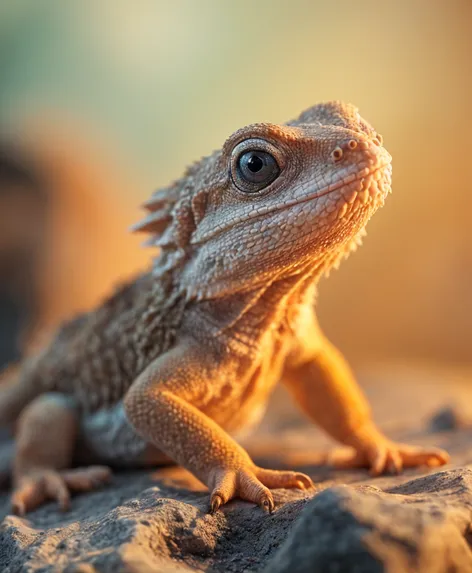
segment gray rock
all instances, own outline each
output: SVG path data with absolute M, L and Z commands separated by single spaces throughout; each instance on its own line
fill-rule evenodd
M 182 469 L 168 468 L 153 472 L 140 471 L 116 473 L 110 485 L 102 490 L 74 496 L 70 512 L 60 513 L 52 502 L 21 518 L 10 515 L 8 491 L 0 492 L 0 573 L 134 573 L 207 571 L 215 573 L 272 573 L 345 572 L 428 573 L 472 571 L 472 552 L 469 546 L 472 509 L 472 436 L 467 428 L 435 434 L 425 428 L 425 420 L 430 419 L 433 397 L 428 393 L 428 407 L 424 406 L 424 387 L 416 388 L 409 379 L 405 384 L 377 384 L 372 392 L 374 410 L 389 418 L 389 435 L 402 441 L 439 446 L 451 452 L 453 464 L 442 471 L 419 469 L 406 471 L 401 475 L 371 479 L 364 470 L 337 472 L 325 467 L 316 467 L 315 459 L 326 459 L 318 453 L 327 443 L 310 427 L 298 425 L 289 430 L 279 421 L 287 400 L 275 411 L 277 415 L 265 422 L 266 434 L 251 438 L 250 444 L 261 464 L 273 467 L 290 467 L 309 473 L 319 485 L 319 493 L 275 490 L 276 510 L 272 516 L 244 501 L 233 501 L 214 515 L 207 515 L 208 494 L 198 482 Z M 444 393 L 452 393 L 448 381 Z M 400 414 L 402 423 L 393 424 Z M 318 452 L 310 462 L 310 452 Z M 439 407 L 440 394 L 433 408 Z
M 437 432 L 453 430 L 468 429 L 472 428 L 472 408 L 469 401 L 465 403 L 458 403 L 441 408 L 432 415 L 430 422 L 430 431 Z
M 354 488 L 340 486 L 328 489 L 319 494 L 304 510 L 284 544 L 267 567 L 264 573 L 420 573 L 435 573 L 472 571 L 472 554 L 465 538 L 469 526 L 472 503 L 472 473 L 470 468 L 443 472 L 409 482 L 386 493 L 371 487 Z
M 0 562 L 5 573 L 28 573 L 64 571 L 68 573 L 190 571 L 289 573 L 414 573 L 436 573 L 472 570 L 472 553 L 467 543 L 472 507 L 472 469 L 461 468 L 439 472 L 381 489 L 370 485 L 327 487 L 312 498 L 299 492 L 276 491 L 277 511 L 271 516 L 242 501 L 233 502 L 215 515 L 206 514 L 207 498 L 201 492 L 176 489 L 165 485 L 149 487 L 126 501 L 118 501 L 127 488 L 126 481 L 135 479 L 140 474 L 122 474 L 114 486 L 101 492 L 76 497 L 71 514 L 60 514 L 51 504 L 34 512 L 27 519 L 11 516 L 5 517 L 0 530 Z M 146 486 L 141 475 L 140 487 Z M 390 478 L 391 483 L 401 478 Z

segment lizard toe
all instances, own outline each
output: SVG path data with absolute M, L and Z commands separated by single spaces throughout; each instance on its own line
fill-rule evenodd
M 424 465 L 431 467 L 436 467 L 444 465 L 448 463 L 450 458 L 447 452 L 439 448 L 425 448 L 417 446 L 410 446 L 403 444 L 396 444 L 397 449 L 402 461 L 404 467 L 414 467 Z
M 388 452 L 388 457 L 386 467 L 387 473 L 394 475 L 400 474 L 403 468 L 403 462 L 402 458 L 400 454 L 397 450 L 393 449 Z
M 56 501 L 62 511 L 67 511 L 70 507 L 70 495 L 69 490 L 62 476 L 58 473 L 51 471 L 45 474 L 43 478 L 43 483 L 45 490 L 46 496 L 48 499 L 52 499 Z
M 36 470 L 20 478 L 11 498 L 11 505 L 13 513 L 22 516 L 43 504 L 46 500 L 51 499 L 56 500 L 62 510 L 68 509 L 70 500 L 68 489 L 59 473 L 49 470 Z
M 236 480 L 236 473 L 231 470 L 217 470 L 214 474 L 212 479 L 213 487 L 210 502 L 210 513 L 216 512 L 221 506 L 225 504 L 231 499 L 237 495 Z
M 28 512 L 33 510 L 42 504 L 47 498 L 45 489 L 42 480 L 28 479 L 22 479 L 13 492 L 11 499 L 11 508 L 13 513 L 20 516 L 24 516 Z
M 282 471 L 259 468 L 255 476 L 266 486 L 272 489 L 282 488 L 311 489 L 316 488 L 310 477 L 302 473 L 291 471 Z
M 246 470 L 241 470 L 238 472 L 239 492 L 239 496 L 243 499 L 255 503 L 261 507 L 261 508 L 270 513 L 274 510 L 275 506 L 272 494 L 268 488 L 256 476 L 252 471 Z
M 89 466 L 91 467 L 77 468 L 65 471 L 62 474 L 65 482 L 70 490 L 80 492 L 90 491 L 98 488 L 104 485 L 110 481 L 112 473 L 108 467 L 104 466 Z
M 373 476 L 378 476 L 385 472 L 386 467 L 388 462 L 388 451 L 385 447 L 380 447 L 375 449 L 373 453 L 369 455 L 370 469 L 370 474 Z
M 48 500 L 55 500 L 62 511 L 67 511 L 70 507 L 70 493 L 89 491 L 100 487 L 110 480 L 111 472 L 109 468 L 102 466 L 93 466 L 89 467 L 60 471 L 49 469 L 34 469 L 19 478 L 11 499 L 12 512 L 22 516 L 43 504 Z

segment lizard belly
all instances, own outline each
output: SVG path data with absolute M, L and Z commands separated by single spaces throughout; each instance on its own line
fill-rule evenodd
M 166 463 L 170 460 L 162 453 L 140 436 L 136 432 L 128 420 L 124 408 L 123 402 L 120 401 L 111 407 L 104 407 L 94 412 L 84 414 L 81 419 L 77 451 L 80 462 L 93 463 L 104 463 L 114 466 L 124 466 L 155 465 Z

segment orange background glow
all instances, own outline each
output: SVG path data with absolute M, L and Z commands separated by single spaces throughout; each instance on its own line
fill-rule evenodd
M 92 305 L 118 278 L 145 266 L 149 255 L 139 248 L 139 240 L 127 234 L 127 226 L 137 220 L 137 207 L 153 190 L 179 175 L 187 164 L 218 147 L 233 130 L 252 121 L 284 122 L 319 100 L 340 99 L 353 102 L 382 135 L 393 158 L 393 195 L 372 221 L 363 248 L 320 285 L 319 312 L 322 325 L 335 342 L 354 360 L 403 359 L 466 363 L 472 360 L 472 194 L 470 149 L 472 129 L 472 4 L 471 0 L 363 1 L 261 1 L 103 1 L 39 2 L 9 0 L 0 6 L 0 47 L 1 59 L 0 126 L 4 134 L 21 141 L 48 166 L 57 194 L 54 245 L 45 280 L 45 315 L 51 324 L 69 312 Z

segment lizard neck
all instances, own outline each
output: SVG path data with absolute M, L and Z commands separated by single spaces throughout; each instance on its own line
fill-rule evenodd
M 226 345 L 241 346 L 245 349 L 257 349 L 262 338 L 270 331 L 281 334 L 294 329 L 300 310 L 308 304 L 313 309 L 316 293 L 316 288 L 322 267 L 317 265 L 310 273 L 293 275 L 256 288 L 245 292 L 237 292 L 228 297 L 218 298 L 194 303 L 191 313 L 199 324 L 213 337 L 218 337 L 225 341 Z

